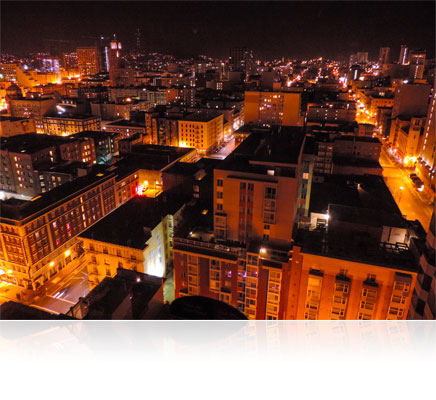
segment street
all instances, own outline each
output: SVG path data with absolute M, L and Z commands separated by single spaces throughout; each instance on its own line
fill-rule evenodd
M 40 298 L 36 297 L 30 305 L 48 312 L 59 314 L 60 313 L 66 313 L 70 308 L 72 306 L 77 303 L 79 297 L 84 297 L 89 293 L 88 274 L 86 265 L 83 265 L 70 274 L 64 277 L 54 285 L 48 289 L 47 293 Z
M 235 146 L 235 139 L 233 136 L 232 139 L 225 143 L 223 147 L 217 152 L 211 155 L 207 156 L 207 158 L 211 158 L 223 160 L 234 150 Z
M 414 220 L 418 219 L 422 225 L 424 229 L 428 229 L 430 223 L 433 207 L 425 196 L 414 187 L 409 176 L 412 171 L 396 164 L 389 156 L 384 145 L 382 149 L 379 162 L 383 169 L 383 177 L 395 200 L 403 215 L 405 215 L 408 220 Z

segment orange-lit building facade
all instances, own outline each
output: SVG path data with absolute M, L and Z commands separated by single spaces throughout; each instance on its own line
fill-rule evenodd
M 34 119 L 37 134 L 38 133 L 44 133 L 43 124 L 43 117 L 47 114 L 55 111 L 56 107 L 56 100 L 50 97 L 46 97 L 44 98 L 14 98 L 9 101 L 9 107 L 10 113 L 12 117 L 29 118 Z
M 295 126 L 301 126 L 303 121 L 301 114 L 301 93 L 273 91 L 245 91 L 244 116 L 244 124 L 251 122 L 257 124 L 270 126 L 274 125 Z
M 56 136 L 68 136 L 79 132 L 86 131 L 101 131 L 101 118 L 94 116 L 77 116 L 73 117 L 61 116 L 58 117 L 54 116 L 47 116 L 42 119 L 43 129 L 43 133 Z
M 214 170 L 214 192 L 213 209 L 214 243 L 195 240 L 195 236 L 183 237 L 174 237 L 175 298 L 186 295 L 202 295 L 223 301 L 237 308 L 250 319 L 285 319 L 285 306 L 287 301 L 289 265 L 293 227 L 296 214 L 304 134 L 297 128 L 282 127 L 277 130 L 274 134 L 279 146 L 272 148 L 270 142 L 272 133 L 267 130 L 258 131 L 241 144 L 236 155 L 227 159 L 221 167 Z
M 81 76 L 87 76 L 94 75 L 100 72 L 101 67 L 101 63 L 98 48 L 96 47 L 78 47 L 77 50 L 77 60 L 79 72 Z
M 287 319 L 332 320 L 358 319 L 363 320 L 382 320 L 386 319 L 401 320 L 406 319 L 417 276 L 416 272 L 369 263 L 354 261 L 337 257 L 311 253 L 295 245 L 293 249 L 290 279 L 290 286 L 293 293 L 290 297 L 287 309 Z
M 224 140 L 223 114 L 193 113 L 179 120 L 178 121 L 179 147 L 189 147 L 194 148 L 201 154 L 208 154 L 220 145 Z
M 1 232 L 0 239 L 0 263 L 3 273 L 0 279 L 27 289 L 35 290 L 45 283 L 63 269 L 77 267 L 82 261 L 81 256 L 83 252 L 79 243 L 78 235 L 118 207 L 123 204 L 135 195 L 138 182 L 138 174 L 136 173 L 119 180 L 115 173 L 101 173 L 96 175 L 84 177 L 64 185 L 29 201 L 18 204 L 2 203 L 2 213 L 0 221 Z
M 297 203 L 301 192 L 302 152 L 294 153 L 294 160 L 285 163 L 276 148 L 269 148 L 267 135 L 258 141 L 253 140 L 254 133 L 235 150 L 235 158 L 230 157 L 214 172 L 213 234 L 205 230 L 175 231 L 174 248 L 175 298 L 192 295 L 206 296 L 230 304 L 251 319 L 406 319 L 417 277 L 417 269 L 406 244 L 370 242 L 374 247 L 374 255 L 368 258 L 364 252 L 350 248 L 346 257 L 340 245 L 338 251 L 333 247 L 335 231 L 315 237 L 316 246 L 312 247 L 304 234 L 318 234 L 304 230 L 302 240 L 295 225 Z M 302 143 L 293 142 L 282 131 L 283 137 L 276 143 L 282 143 L 281 149 L 289 155 L 284 143 L 301 150 Z M 251 154 L 248 165 L 240 161 L 245 152 Z M 275 160 L 266 161 L 261 142 L 267 154 L 275 156 Z M 362 228 L 354 227 L 345 237 L 353 237 L 352 230 Z M 349 229 L 353 224 L 344 225 Z
M 408 119 L 404 119 L 397 117 L 392 121 L 390 130 L 389 141 L 396 150 L 396 152 L 405 165 L 412 166 L 416 161 L 422 149 L 424 141 L 424 129 L 426 118 L 424 117 L 413 117 Z
M 435 143 L 436 137 L 436 126 L 435 122 L 436 118 L 436 90 L 434 85 L 432 96 L 429 105 L 424 129 L 422 149 L 418 158 L 418 162 L 416 165 L 417 172 L 424 183 L 424 191 L 432 198 L 436 190 L 436 172 L 435 155 L 436 147 Z M 436 79 L 434 83 L 436 86 Z

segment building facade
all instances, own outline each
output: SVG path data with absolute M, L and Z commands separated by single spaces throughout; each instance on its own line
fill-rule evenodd
M 7 274 L 0 277 L 2 279 L 26 289 L 36 290 L 64 268 L 75 268 L 83 262 L 83 251 L 77 236 L 85 230 L 131 198 L 135 196 L 138 183 L 138 173 L 127 176 L 122 179 L 118 179 L 115 173 L 106 172 L 92 174 L 67 183 L 46 194 L 38 196 L 30 201 L 4 201 L 1 205 L 0 265 Z
M 201 113 L 192 113 L 178 120 L 179 147 L 191 147 L 196 149 L 201 154 L 207 154 L 211 152 L 221 144 L 224 142 L 223 119 L 223 115 L 221 114 L 199 112 Z
M 89 76 L 94 75 L 100 72 L 101 68 L 101 64 L 100 55 L 99 51 L 97 47 L 78 47 L 77 50 L 77 60 L 79 72 L 81 76 Z
M 73 116 L 47 116 L 42 119 L 43 129 L 43 133 L 56 136 L 67 136 L 84 131 L 101 131 L 101 118 L 97 116 L 77 115 Z
M 247 91 L 245 94 L 244 117 L 244 123 L 246 124 L 251 122 L 256 124 L 268 126 L 276 125 L 295 126 L 302 126 L 302 119 L 300 114 L 301 102 L 301 93 L 264 91 Z

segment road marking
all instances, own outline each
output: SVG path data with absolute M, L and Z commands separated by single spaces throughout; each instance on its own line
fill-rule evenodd
M 49 295 L 46 296 L 49 297 L 56 299 L 57 300 L 63 301 L 74 305 L 77 303 L 75 303 L 65 299 L 59 298 Z
M 50 310 L 50 309 L 35 305 L 36 304 L 31 304 L 31 306 L 53 314 L 53 313 L 57 315 L 61 314 L 60 313 L 53 310 Z

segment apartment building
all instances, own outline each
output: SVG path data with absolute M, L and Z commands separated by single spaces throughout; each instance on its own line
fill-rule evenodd
M 354 122 L 356 117 L 356 107 L 355 102 L 347 101 L 342 102 L 330 102 L 319 104 L 315 104 L 309 103 L 307 107 L 307 125 L 319 124 L 321 122 L 325 124 L 345 124 Z
M 9 107 L 10 113 L 12 117 L 22 118 L 33 119 L 35 124 L 37 134 L 38 133 L 44 133 L 43 117 L 47 115 L 56 111 L 56 100 L 52 98 L 47 96 L 48 97 L 26 98 L 14 98 L 9 100 Z
M 208 154 L 218 147 L 224 140 L 223 119 L 223 115 L 215 112 L 196 112 L 185 116 L 178 120 L 179 146 L 195 148 L 200 154 Z
M 80 264 L 83 251 L 77 236 L 98 221 L 135 195 L 138 179 L 138 172 L 119 179 L 114 172 L 105 171 L 101 172 L 96 171 L 34 198 L 30 201 L 11 199 L 1 202 L 0 233 L 0 264 L 3 270 L 7 271 L 10 282 L 27 289 L 36 290 L 59 272 L 66 267 L 72 268 Z
M 90 288 L 92 289 L 106 277 L 115 277 L 118 268 L 127 269 L 159 277 L 165 277 L 173 259 L 172 241 L 174 225 L 177 221 L 177 217 L 184 204 L 183 198 L 162 194 L 155 198 L 149 198 L 138 196 L 132 199 L 79 236 L 82 241 L 85 252 L 85 259 L 87 263 Z M 129 221 L 129 224 L 123 224 L 119 221 Z
M 250 319 L 283 319 L 288 290 L 286 277 L 289 273 L 292 232 L 296 213 L 299 190 L 304 134 L 300 128 L 277 127 L 273 129 L 262 129 L 254 131 L 231 155 L 214 170 L 214 195 L 213 204 L 199 205 L 198 210 L 186 211 L 182 218 L 186 226 L 175 232 L 174 247 L 174 260 L 176 297 L 197 294 L 223 301 L 241 311 Z
M 7 137 L 12 136 L 19 135 L 32 132 L 36 132 L 35 120 L 31 119 L 19 117 L 12 117 L 0 116 L 0 137 Z
M 82 115 L 76 114 L 74 115 L 48 115 L 42 118 L 43 128 L 43 132 L 50 135 L 59 136 L 68 136 L 83 131 L 101 131 L 101 117 L 83 114 Z
M 435 144 L 436 136 L 435 134 L 436 130 L 436 112 L 435 108 L 436 102 L 436 79 L 433 87 L 433 91 L 431 100 L 429 104 L 423 137 L 423 144 L 422 149 L 418 157 L 418 162 L 416 166 L 420 177 L 423 181 L 425 185 L 425 191 L 431 198 L 436 191 L 436 173 L 435 156 L 436 148 Z
M 389 141 L 395 149 L 397 155 L 405 165 L 411 166 L 415 164 L 423 146 L 426 120 L 426 117 L 414 117 L 408 118 L 402 117 L 398 117 L 392 120 L 390 133 L 389 136 Z
M 301 93 L 297 92 L 265 91 L 245 91 L 244 116 L 244 120 L 245 124 L 252 122 L 256 124 L 267 126 L 277 125 L 292 126 L 302 126 L 303 119 L 301 116 Z
M 5 191 L 12 192 L 26 196 L 32 197 L 41 192 L 38 176 L 36 172 L 38 164 L 50 163 L 54 165 L 58 160 L 56 144 L 44 142 L 37 134 L 26 134 L 7 138 L 2 138 L 0 153 L 1 157 L 0 172 L 0 188 Z
M 436 316 L 436 280 L 435 271 L 436 265 L 435 261 L 436 247 L 436 233 L 435 235 L 436 223 L 435 214 L 433 213 L 429 228 L 426 237 L 425 242 L 417 245 L 417 254 L 419 257 L 419 264 L 420 266 L 416 285 L 412 298 L 412 304 L 410 309 L 408 319 L 414 319 L 435 320 Z
M 291 272 L 291 285 L 296 292 L 289 304 L 288 315 L 290 319 L 406 319 L 417 276 L 418 268 L 411 249 L 412 238 L 417 237 L 417 227 L 403 218 L 382 178 L 370 175 L 362 176 L 349 176 L 331 175 L 322 183 L 313 183 L 309 210 L 310 220 L 308 224 L 300 222 L 299 229 L 295 231 Z

